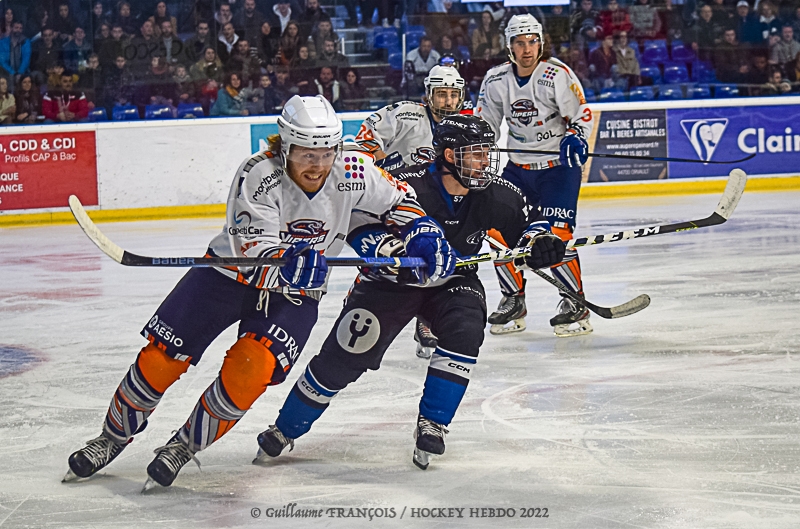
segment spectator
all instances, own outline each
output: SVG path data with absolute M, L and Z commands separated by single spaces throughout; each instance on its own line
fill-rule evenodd
M 156 56 L 151 58 L 151 62 L 150 67 L 142 79 L 139 89 L 138 103 L 141 108 L 147 105 L 168 105 L 172 107 L 179 97 L 177 85 L 171 75 L 165 57 L 161 56 Z
M 749 95 L 759 95 L 760 93 L 759 85 L 763 85 L 767 83 L 770 75 L 768 61 L 766 55 L 759 53 L 755 53 L 752 58 L 752 63 L 744 77 L 744 81 L 749 85 Z
M 104 6 L 102 0 L 95 0 L 92 5 L 92 12 L 90 16 L 90 22 L 88 26 L 88 31 L 92 36 L 92 42 L 99 35 L 99 31 L 102 25 L 110 23 L 106 15 Z M 110 24 L 108 29 L 110 33 Z
M 212 102 L 216 99 L 219 88 L 219 84 L 223 76 L 223 66 L 217 55 L 213 47 L 209 47 L 204 50 L 202 58 L 190 68 L 190 75 L 195 80 L 196 90 L 196 96 L 207 114 Z
M 156 39 L 161 38 L 162 34 L 162 23 L 166 21 L 171 23 L 171 27 L 173 31 L 177 29 L 177 19 L 168 13 L 167 4 L 162 0 L 156 4 L 155 13 L 148 20 L 153 24 L 154 32 Z
M 241 85 L 241 79 L 237 73 L 231 71 L 227 76 L 223 87 L 219 89 L 216 101 L 211 109 L 210 115 L 215 116 L 247 116 L 249 113 L 245 105 L 245 101 L 240 93 Z
M 478 92 L 487 71 L 497 63 L 493 58 L 490 46 L 484 42 L 478 46 L 473 55 L 471 62 L 467 64 L 463 77 L 472 92 Z
M 195 82 L 189 74 L 185 65 L 181 64 L 175 65 L 175 72 L 173 76 L 173 80 L 176 86 L 176 92 L 178 95 L 178 103 L 196 102 L 196 91 Z
M 261 65 L 260 61 L 256 56 L 248 41 L 244 39 L 240 39 L 237 43 L 235 50 L 225 66 L 226 71 L 239 73 L 243 88 L 251 87 L 258 84 L 261 71 Z
M 3 77 L 0 77 L 0 125 L 11 125 L 16 115 L 16 104 L 14 95 L 9 91 L 9 87 L 7 79 Z
M 178 63 L 184 63 L 186 59 L 186 52 L 184 44 L 173 32 L 173 24 L 168 20 L 161 21 L 161 30 L 159 55 L 163 55 L 171 69 Z
M 292 60 L 289 66 L 290 75 L 292 83 L 296 86 L 300 95 L 312 95 L 317 92 L 313 84 L 318 68 L 315 60 L 310 58 L 309 46 L 303 45 L 298 48 L 298 52 Z
M 216 24 L 216 34 L 219 35 L 221 34 L 226 24 L 231 23 L 233 18 L 231 6 L 227 3 L 224 2 L 220 3 L 219 8 L 214 17 Z
M 47 72 L 47 77 L 46 82 L 47 90 L 51 91 L 55 91 L 60 89 L 61 83 L 61 76 L 65 71 L 63 64 L 59 63 L 55 63 L 48 68 Z
M 44 28 L 41 33 L 41 38 L 32 44 L 31 69 L 34 73 L 36 84 L 43 84 L 47 81 L 44 75 L 53 64 L 64 62 L 59 42 L 55 39 L 55 32 L 50 28 Z
M 649 4 L 649 0 L 637 0 L 637 3 L 629 8 L 630 20 L 633 27 L 632 34 L 636 39 L 655 39 L 661 28 L 661 20 L 657 11 L 653 6 Z
M 630 21 L 630 17 L 626 9 L 620 8 L 619 4 L 617 0 L 608 0 L 607 9 L 599 12 L 599 26 L 604 37 L 609 35 L 613 36 L 623 31 L 628 32 L 632 30 L 632 25 Z
M 774 5 L 766 1 L 760 2 L 760 9 L 761 15 L 759 19 L 759 24 L 763 41 L 767 41 L 773 29 L 777 32 L 780 32 L 781 26 L 780 20 L 778 20 L 776 16 L 777 10 Z
M 711 6 L 713 14 L 712 17 L 713 22 L 719 27 L 723 28 L 730 27 L 734 14 L 729 5 L 726 5 L 725 0 L 712 0 Z
M 342 110 L 347 111 L 357 111 L 369 108 L 369 101 L 366 88 L 360 84 L 360 77 L 356 69 L 348 68 L 343 78 L 344 82 L 341 85 L 341 92 Z
M 761 88 L 761 95 L 765 96 L 778 95 L 782 95 L 791 91 L 791 85 L 788 80 L 784 79 L 782 69 L 776 66 L 773 66 L 770 71 L 769 80 Z
M 342 106 L 340 98 L 341 94 L 339 82 L 335 78 L 332 67 L 324 66 L 320 68 L 317 80 L 315 78 L 315 83 L 318 93 L 330 102 L 335 111 L 342 111 Z
M 437 64 L 440 58 L 439 53 L 432 49 L 432 42 L 429 37 L 425 36 L 420 39 L 419 47 L 412 50 L 408 54 L 406 60 L 413 64 L 415 73 L 415 82 L 418 88 L 422 86 L 422 82 L 432 67 Z
M 310 37 L 316 28 L 319 28 L 319 24 L 324 21 L 331 24 L 331 17 L 320 7 L 319 0 L 306 0 L 305 4 L 306 8 L 300 16 L 296 17 L 299 22 L 299 26 L 301 38 L 304 41 Z M 328 35 L 325 33 L 322 38 Z M 322 41 L 319 42 L 321 48 Z M 330 24 L 329 32 L 332 26 Z
M 688 2 L 684 0 L 665 0 L 665 10 L 660 13 L 666 28 L 666 36 L 669 41 L 683 40 L 688 25 L 694 24 L 694 10 L 695 0 Z
M 222 31 L 218 38 L 218 42 L 222 44 L 217 44 L 218 55 L 222 63 L 226 64 L 233 53 L 236 45 L 239 41 L 239 37 L 236 33 L 232 23 L 228 22 L 222 27 Z
M 294 57 L 301 43 L 298 24 L 294 21 L 290 21 L 283 32 L 280 40 L 279 57 L 280 64 L 288 65 Z
M 713 11 L 709 5 L 705 5 L 700 8 L 700 17 L 697 21 L 691 32 L 690 37 L 691 46 L 693 50 L 702 61 L 712 61 L 715 45 L 715 40 L 718 28 L 712 21 Z
M 111 25 L 107 23 L 102 23 L 97 29 L 94 34 L 93 38 L 92 43 L 93 50 L 99 50 L 104 42 L 111 38 Z
M 634 49 L 630 45 L 628 39 L 628 33 L 625 31 L 620 31 L 618 35 L 618 39 L 614 49 L 616 56 L 617 73 L 622 80 L 623 78 L 628 89 L 641 84 L 640 69 L 640 65 Z
M 232 21 L 237 32 L 250 42 L 256 43 L 261 32 L 261 27 L 265 20 L 264 15 L 257 10 L 255 0 L 244 0 L 244 8 L 234 16 Z
M 93 53 L 88 56 L 85 67 L 79 73 L 79 78 L 75 86 L 84 93 L 88 101 L 91 108 L 100 103 L 98 96 L 102 94 L 102 90 L 104 78 L 104 73 L 99 61 L 99 56 Z
M 571 47 L 569 50 L 569 58 L 565 62 L 572 70 L 581 82 L 582 86 L 587 87 L 592 85 L 590 78 L 589 68 L 584 56 L 582 50 L 577 47 Z
M 132 103 L 134 90 L 135 80 L 127 65 L 126 60 L 122 54 L 116 57 L 112 67 L 106 71 L 106 75 L 104 81 L 102 102 L 111 116 L 114 106 L 119 105 L 124 106 Z
M 30 64 L 31 54 L 31 43 L 23 34 L 23 25 L 19 20 L 12 23 L 12 30 L 10 35 L 0 40 L 0 76 L 5 75 L 8 77 L 9 86 L 13 89 L 16 82 L 22 74 L 28 73 Z
M 200 59 L 205 48 L 212 45 L 209 24 L 207 21 L 202 20 L 196 23 L 196 33 L 184 43 L 184 53 L 187 63 L 193 64 Z
M 794 33 L 791 25 L 784 25 L 782 29 L 781 38 L 777 44 L 770 49 L 770 63 L 778 65 L 782 67 L 788 63 L 793 62 L 797 54 L 800 53 L 800 44 L 794 38 Z
M 28 75 L 23 75 L 19 82 L 15 93 L 16 111 L 15 123 L 22 124 L 32 124 L 36 122 L 41 113 L 41 100 L 39 91 L 33 82 L 32 76 Z
M 460 50 L 455 45 L 452 38 L 449 34 L 443 34 L 440 39 L 436 51 L 440 54 L 440 58 L 446 55 L 449 55 L 459 62 L 459 64 L 464 63 L 464 58 Z
M 496 56 L 500 54 L 502 50 L 501 36 L 496 24 L 490 11 L 482 11 L 480 15 L 481 17 L 481 23 L 473 32 L 471 38 L 472 50 L 475 55 L 482 44 L 486 44 L 490 50 L 491 56 Z
M 283 105 L 294 95 L 298 92 L 297 87 L 293 85 L 290 79 L 290 72 L 288 66 L 284 65 L 277 65 L 275 69 L 275 75 L 276 81 L 274 87 L 275 96 L 280 102 L 276 109 L 282 109 Z
M 130 37 L 135 36 L 139 25 L 137 20 L 131 13 L 131 5 L 127 2 L 120 2 L 114 22 L 122 28 L 124 34 Z M 113 33 L 113 24 L 112 26 L 112 35 Z
M 265 21 L 261 27 L 261 33 L 257 41 L 259 57 L 263 65 L 270 71 L 270 69 L 277 59 L 280 48 L 280 38 L 273 29 L 269 22 Z
M 338 42 L 339 37 L 333 30 L 331 21 L 329 20 L 321 20 L 309 38 L 307 39 L 310 45 L 309 50 L 312 58 L 317 58 L 323 53 L 325 40 L 330 38 L 334 40 L 334 42 Z M 304 42 L 306 41 L 301 32 L 300 42 Z
M 74 30 L 77 25 L 70 12 L 69 4 L 65 2 L 61 2 L 58 6 L 58 14 L 54 19 L 52 25 L 57 38 L 64 44 L 73 38 Z
M 279 0 L 273 7 L 272 14 L 267 13 L 267 19 L 273 28 L 280 28 L 281 35 L 284 35 L 290 22 L 292 22 L 296 25 L 297 23 L 292 21 L 293 14 L 293 10 L 288 0 Z
M 86 39 L 86 33 L 82 27 L 76 26 L 73 34 L 73 38 L 63 46 L 63 59 L 66 70 L 76 71 L 85 67 L 88 57 L 92 52 L 91 44 Z
M 262 74 L 259 85 L 263 93 L 263 110 L 261 113 L 269 115 L 279 114 L 282 109 L 283 102 L 278 95 L 272 83 L 271 77 L 267 74 Z
M 722 82 L 727 83 L 742 83 L 748 68 L 745 51 L 737 40 L 735 29 L 730 28 L 725 30 L 723 37 L 723 42 L 718 45 L 714 51 L 714 66 L 717 78 Z
M 601 42 L 601 46 L 593 50 L 589 56 L 589 68 L 592 85 L 598 92 L 604 88 L 613 86 L 612 73 L 612 68 L 616 63 L 616 53 L 613 48 L 614 44 L 614 40 L 612 35 L 606 35 Z
M 329 37 L 324 40 L 324 47 L 322 53 L 317 58 L 316 63 L 318 67 L 328 66 L 333 70 L 334 74 L 339 71 L 350 67 L 350 63 L 346 56 L 337 51 L 337 43 L 333 38 Z
M 551 40 L 554 46 L 558 48 L 565 43 L 569 43 L 570 39 L 570 22 L 569 15 L 565 13 L 562 5 L 557 5 L 551 7 L 546 18 L 546 24 L 547 33 L 551 36 Z
M 34 6 L 25 26 L 25 35 L 33 42 L 39 38 L 41 38 L 41 34 L 44 28 L 51 27 L 50 24 L 49 14 L 46 8 L 42 5 L 34 5 Z
M 800 6 L 798 6 L 795 11 L 794 18 L 790 21 L 793 31 L 795 40 L 800 41 Z
M 70 122 L 74 123 L 86 119 L 89 110 L 87 101 L 83 92 L 73 90 L 73 74 L 67 70 L 61 73 L 60 82 L 60 89 L 47 92 L 43 98 L 42 103 L 42 112 L 46 119 L 55 122 L 66 123 Z
M 115 64 L 117 56 L 125 56 L 125 50 L 128 44 L 123 40 L 124 34 L 124 30 L 118 23 L 112 24 L 111 34 L 111 38 L 103 42 L 99 50 L 98 54 L 101 66 L 107 72 L 111 71 Z
M 270 109 L 274 106 L 274 91 L 271 85 L 271 81 L 268 74 L 262 74 L 253 88 L 243 88 L 240 93 L 245 102 L 245 107 L 249 115 L 262 115 L 266 113 L 267 103 L 264 98 L 268 96 L 272 99 L 269 101 Z
M 738 30 L 738 38 L 741 43 L 749 45 L 756 45 L 762 43 L 764 39 L 761 30 L 759 19 L 754 13 L 750 12 L 750 7 L 747 0 L 739 0 L 736 5 L 737 15 L 735 18 Z
M 0 38 L 5 38 L 10 36 L 15 18 L 14 11 L 10 8 L 4 9 L 4 16 L 0 23 Z
M 800 53 L 798 53 L 795 58 L 793 63 L 787 67 L 787 79 L 792 83 L 793 91 L 800 91 Z
M 580 5 L 580 9 L 573 12 L 570 19 L 571 33 L 573 38 L 579 44 L 596 40 L 599 30 L 601 32 L 599 16 L 599 12 L 594 8 L 592 0 L 581 0 Z
M 156 39 L 153 24 L 150 20 L 145 20 L 142 24 L 140 30 L 140 36 L 133 38 L 125 49 L 125 56 L 129 61 L 130 68 L 135 75 L 143 75 L 149 68 L 152 57 L 157 56 L 160 52 L 160 42 Z

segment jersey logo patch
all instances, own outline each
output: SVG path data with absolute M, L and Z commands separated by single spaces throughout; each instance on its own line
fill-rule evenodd
M 326 222 L 314 219 L 300 219 L 287 224 L 287 230 L 280 232 L 282 242 L 292 244 L 296 242 L 305 242 L 311 245 L 323 243 L 329 231 L 324 229 L 325 223 Z
M 477 244 L 481 244 L 483 240 L 486 233 L 485 229 L 472 234 L 467 237 L 466 242 L 473 245 Z
M 538 109 L 536 109 L 533 101 L 526 99 L 520 99 L 511 104 L 511 114 L 512 118 L 517 119 L 522 125 L 529 125 L 532 121 L 534 117 L 538 116 Z
M 554 79 L 555 75 L 560 71 L 556 68 L 549 66 L 548 66 L 545 71 L 542 77 L 542 78 L 550 80 Z
M 436 157 L 434 149 L 431 147 L 418 147 L 414 153 L 411 153 L 411 158 L 414 162 L 419 164 L 428 163 L 432 163 Z

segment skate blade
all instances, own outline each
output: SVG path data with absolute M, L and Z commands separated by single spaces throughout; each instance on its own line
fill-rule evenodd
M 558 337 L 562 338 L 585 335 L 593 332 L 593 328 L 587 319 L 569 324 L 562 324 L 554 326 L 554 334 Z
M 424 359 L 430 359 L 435 348 L 431 347 L 425 347 L 420 344 L 417 344 L 416 353 L 417 357 Z
M 256 457 L 253 459 L 252 464 L 259 465 L 265 464 L 269 462 L 275 458 L 268 455 L 264 450 L 259 447 Z
M 493 324 L 490 328 L 490 333 L 494 335 L 499 335 L 512 333 L 524 331 L 526 328 L 526 324 L 524 318 L 520 318 L 504 324 Z
M 430 453 L 419 449 L 420 448 L 415 448 L 413 456 L 413 462 L 419 469 L 425 470 L 428 468 L 430 461 Z
M 70 469 L 68 471 L 62 480 L 62 483 L 66 483 L 78 480 L 79 479 L 83 479 L 78 476 Z
M 143 487 L 141 491 L 142 494 L 146 493 L 151 490 L 158 487 L 162 487 L 156 481 L 149 477 L 148 478 Z

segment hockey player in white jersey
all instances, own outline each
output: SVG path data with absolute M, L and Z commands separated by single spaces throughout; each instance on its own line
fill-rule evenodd
M 207 248 L 210 257 L 282 257 L 287 262 L 283 267 L 229 268 L 193 268 L 182 278 L 141 331 L 150 343 L 143 348 L 114 393 L 100 435 L 69 457 L 69 472 L 65 480 L 89 477 L 114 460 L 143 428 L 166 391 L 192 365 L 196 365 L 211 342 L 230 325 L 238 322 L 237 340 L 227 352 L 219 375 L 203 393 L 188 419 L 157 453 L 147 469 L 149 478 L 145 488 L 158 484 L 169 487 L 182 467 L 231 429 L 268 387 L 283 382 L 301 352 L 316 321 L 319 301 L 324 292 L 327 272 L 326 256 L 336 256 L 341 250 L 354 211 L 366 211 L 380 217 L 388 230 L 406 236 L 406 253 L 424 258 L 428 265 L 420 274 L 432 280 L 447 277 L 454 270 L 441 264 L 454 260 L 449 246 L 438 231 L 427 229 L 434 221 L 425 216 L 411 188 L 374 166 L 369 154 L 341 152 L 342 123 L 324 97 L 292 97 L 278 119 L 280 146 L 247 158 L 238 169 L 229 194 L 226 226 Z
M 560 151 L 560 156 L 529 154 L 511 152 L 502 176 L 521 189 L 532 207 L 540 206 L 552 229 L 565 242 L 571 239 L 575 227 L 577 202 L 581 181 L 581 166 L 588 160 L 588 139 L 594 125 L 594 117 L 586 102 L 581 84 L 573 72 L 564 64 L 556 59 L 542 60 L 543 32 L 541 24 L 530 14 L 512 16 L 505 30 L 505 40 L 511 61 L 490 69 L 483 81 L 475 113 L 488 121 L 498 135 L 504 117 L 508 125 L 508 149 Z M 497 311 L 488 318 L 494 333 L 523 330 L 526 313 L 523 276 L 511 264 L 498 269 L 504 296 Z M 557 336 L 585 334 L 592 331 L 588 309 L 563 296 L 557 314 L 550 322 Z M 580 264 L 576 250 L 569 250 L 561 264 L 551 269 L 554 277 L 578 294 L 583 296 Z

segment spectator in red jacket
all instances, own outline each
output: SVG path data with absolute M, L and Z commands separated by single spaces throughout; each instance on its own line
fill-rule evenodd
M 601 11 L 599 18 L 603 37 L 610 35 L 613 36 L 622 31 L 628 32 L 632 30 L 632 26 L 629 15 L 626 9 L 620 7 L 617 0 L 609 0 L 606 10 Z
M 60 90 L 48 91 L 43 98 L 42 103 L 42 112 L 46 119 L 53 122 L 77 122 L 86 119 L 88 115 L 88 102 L 82 91 L 73 91 L 73 76 L 71 72 L 65 71 L 61 74 L 60 81 Z

